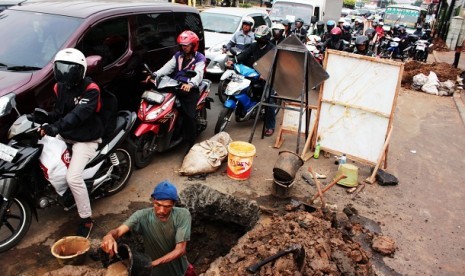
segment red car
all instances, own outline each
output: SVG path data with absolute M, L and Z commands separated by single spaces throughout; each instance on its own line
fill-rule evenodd
M 162 2 L 140 0 L 136 2 L 107 1 L 86 1 L 62 0 L 40 1 L 29 0 L 0 13 L 0 37 L 5 38 L 0 44 L 0 112 L 5 95 L 15 92 L 18 109 L 22 113 L 31 113 L 35 107 L 51 109 L 55 99 L 52 89 L 54 82 L 52 66 L 55 54 L 61 49 L 72 47 L 79 49 L 87 56 L 97 55 L 102 57 L 103 69 L 89 73 L 98 84 L 112 92 L 119 98 L 119 109 L 137 110 L 144 87 L 140 83 L 145 77 L 143 70 L 143 63 L 147 63 L 152 69 L 159 69 L 178 49 L 176 42 L 177 35 L 185 30 L 192 30 L 200 37 L 199 51 L 204 52 L 204 37 L 202 24 L 198 11 L 193 7 Z M 7 131 L 16 116 L 15 112 L 8 116 L 0 119 L 0 140 L 5 141 Z

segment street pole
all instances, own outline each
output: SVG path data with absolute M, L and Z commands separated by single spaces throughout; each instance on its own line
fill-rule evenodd
M 455 52 L 454 61 L 452 65 L 453 67 L 457 68 L 459 63 L 461 53 L 463 45 L 465 42 L 465 40 L 461 42 L 460 45 L 458 40 L 456 45 Z

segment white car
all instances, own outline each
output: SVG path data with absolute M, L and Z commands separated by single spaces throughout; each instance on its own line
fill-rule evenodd
M 271 21 L 265 8 L 243 8 L 219 7 L 204 10 L 200 14 L 204 30 L 205 38 L 205 55 L 207 59 L 207 73 L 214 74 L 222 74 L 225 70 L 225 63 L 224 65 L 225 56 L 222 52 L 223 46 L 229 42 L 235 32 L 239 31 L 242 26 L 242 21 L 244 17 L 249 16 L 254 19 L 254 25 L 252 30 L 254 30 L 256 26 L 265 25 L 271 27 Z

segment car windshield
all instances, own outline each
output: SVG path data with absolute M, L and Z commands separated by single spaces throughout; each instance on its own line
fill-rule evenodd
M 241 16 L 236 16 L 224 14 L 208 13 L 202 12 L 200 14 L 204 30 L 206 31 L 213 32 L 229 34 L 233 34 L 237 30 L 239 25 L 241 21 Z
M 5 38 L 0 45 L 0 62 L 9 68 L 15 68 L 11 70 L 19 70 L 19 68 L 34 70 L 44 67 L 54 56 L 68 38 L 80 24 L 82 20 L 77 18 L 47 14 L 17 11 L 8 9 L 0 13 L 0 37 Z
M 292 22 L 298 18 L 302 18 L 305 24 L 309 24 L 311 15 L 313 15 L 313 6 L 309 5 L 300 4 L 294 3 L 278 2 L 274 4 L 270 13 L 270 17 L 273 21 L 277 21 L 281 20 L 286 19 Z

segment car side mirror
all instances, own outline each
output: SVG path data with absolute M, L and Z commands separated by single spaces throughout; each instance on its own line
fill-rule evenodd
M 198 73 L 193 70 L 187 70 L 185 74 L 185 77 L 190 78 L 192 78 L 196 76 L 197 74 Z
M 86 57 L 87 69 L 87 73 L 85 74 L 90 75 L 99 74 L 103 72 L 103 70 L 102 57 L 99 55 L 94 55 Z
M 311 23 L 314 24 L 318 21 L 316 16 L 311 16 Z

